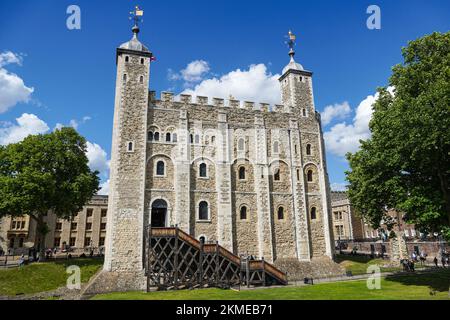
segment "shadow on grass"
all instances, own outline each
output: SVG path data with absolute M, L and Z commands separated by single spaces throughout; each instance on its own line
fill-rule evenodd
M 370 258 L 369 256 L 361 255 L 336 255 L 335 257 L 335 261 L 338 263 L 345 261 L 349 261 L 361 263 L 367 263 L 375 259 Z
M 76 265 L 80 267 L 95 266 L 97 266 L 103 264 L 103 258 L 93 257 L 95 258 L 77 258 L 67 259 L 49 260 L 45 261 L 47 262 L 51 262 L 56 264 L 57 265 L 62 265 L 66 267 L 72 265 Z
M 428 286 L 432 291 L 443 292 L 448 292 L 450 284 L 450 268 L 445 269 L 441 268 L 434 271 L 423 271 L 412 273 L 399 274 L 386 276 L 386 281 L 398 282 L 403 285 L 410 286 Z

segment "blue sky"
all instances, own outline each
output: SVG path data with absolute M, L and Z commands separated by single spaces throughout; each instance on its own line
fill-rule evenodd
M 343 152 L 357 148 L 357 137 L 367 135 L 367 122 L 370 118 L 369 107 L 377 87 L 387 85 L 392 66 L 402 61 L 401 48 L 409 41 L 434 31 L 447 32 L 450 28 L 450 2 L 446 0 L 365 1 L 139 1 L 145 12 L 139 40 L 147 45 L 158 59 L 152 65 L 150 88 L 159 92 L 170 88 L 177 93 L 201 85 L 203 81 L 214 77 L 218 79 L 238 69 L 245 75 L 255 71 L 249 67 L 258 64 L 263 87 L 273 84 L 269 79 L 278 74 L 289 61 L 284 36 L 290 28 L 297 34 L 296 61 L 314 73 L 314 92 L 316 108 L 322 113 L 328 105 L 327 123 L 324 128 L 327 145 L 328 169 L 332 183 L 344 183 L 347 164 L 342 156 Z M 131 38 L 129 14 L 136 2 L 130 1 L 57 0 L 52 1 L 0 1 L 0 54 L 4 55 L 0 62 L 0 107 L 0 144 L 19 139 L 23 134 L 51 130 L 59 124 L 75 126 L 94 146 L 91 154 L 92 166 L 102 171 L 102 177 L 106 182 L 111 139 L 115 78 L 115 48 Z M 66 26 L 66 9 L 71 3 L 81 7 L 81 30 L 68 30 Z M 370 30 L 366 27 L 367 7 L 374 4 L 381 8 L 381 30 Z M 204 67 L 193 81 L 183 76 L 190 62 L 202 62 Z M 242 90 L 237 98 L 254 98 L 255 92 Z M 10 89 L 22 90 L 20 94 L 7 99 Z M 264 98 L 272 92 L 268 87 L 260 96 Z M 7 52 L 13 53 L 17 60 L 5 58 Z M 8 80 L 17 81 L 11 86 L 2 88 Z

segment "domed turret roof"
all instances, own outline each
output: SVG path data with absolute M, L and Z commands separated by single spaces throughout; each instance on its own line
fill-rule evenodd
M 289 70 L 304 70 L 303 66 L 300 64 L 295 62 L 295 61 L 292 54 L 289 64 L 284 67 L 282 73 L 284 74 Z
M 129 50 L 145 52 L 150 52 L 148 48 L 145 46 L 138 40 L 137 35 L 139 32 L 139 28 L 135 25 L 132 30 L 133 32 L 133 36 L 131 40 L 122 44 L 119 48 Z

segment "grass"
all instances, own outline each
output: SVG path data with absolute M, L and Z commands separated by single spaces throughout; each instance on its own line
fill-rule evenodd
M 92 299 L 101 300 L 444 300 L 449 299 L 450 269 L 442 269 L 435 272 L 420 273 L 389 276 L 381 279 L 381 290 L 367 290 L 366 280 L 325 283 L 310 286 L 275 288 L 237 291 L 212 288 L 208 289 L 171 291 L 167 292 L 138 292 L 116 293 L 97 295 Z
M 70 260 L 51 261 L 40 263 L 35 263 L 19 268 L 0 270 L 0 295 L 13 296 L 19 294 L 29 294 L 53 290 L 66 285 L 67 277 L 71 275 L 66 273 L 66 267 L 70 265 L 76 265 L 80 267 L 81 271 L 81 281 L 86 282 L 97 272 L 103 263 L 103 261 L 98 259 L 74 259 Z
M 353 275 L 358 275 L 367 274 L 367 268 L 372 265 L 379 265 L 381 272 L 393 272 L 402 270 L 401 266 L 386 266 L 389 262 L 389 260 L 377 259 L 372 259 L 367 256 L 362 256 L 340 255 L 336 255 L 336 262 L 343 266 L 346 271 L 351 271 Z M 416 265 L 416 268 L 420 266 Z

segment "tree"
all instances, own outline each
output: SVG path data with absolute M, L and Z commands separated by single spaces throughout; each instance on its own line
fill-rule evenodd
M 354 154 L 347 154 L 351 170 L 346 173 L 349 184 L 349 198 L 355 208 L 377 228 L 389 209 L 394 209 L 403 213 L 406 222 L 415 224 L 419 230 L 425 233 L 440 233 L 450 240 L 450 32 L 442 34 L 437 32 L 411 42 L 403 50 L 404 63 L 394 66 L 390 82 L 395 91 L 392 96 L 386 88 L 378 89 L 379 97 L 373 107 L 374 112 L 369 126 L 372 134 L 371 138 L 366 141 L 361 141 L 361 149 Z
M 28 215 L 37 222 L 37 240 L 40 245 L 40 256 L 44 258 L 45 242 L 45 236 L 49 230 L 44 218 L 50 210 L 59 218 L 70 219 L 76 213 L 81 210 L 84 205 L 99 189 L 99 180 L 97 171 L 92 172 L 89 167 L 86 152 L 86 140 L 72 128 L 64 128 L 45 135 L 30 135 L 21 142 L 0 147 L 0 217 L 8 215 L 14 217 Z

